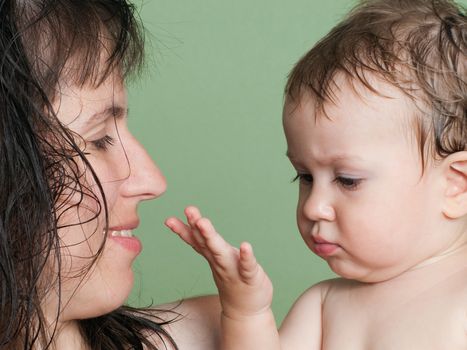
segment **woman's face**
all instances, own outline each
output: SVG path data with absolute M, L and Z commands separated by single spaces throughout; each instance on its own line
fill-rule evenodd
M 158 198 L 166 189 L 165 179 L 144 148 L 129 131 L 127 125 L 127 113 L 128 109 L 126 92 L 122 80 L 116 75 L 112 75 L 97 88 L 87 86 L 83 87 L 61 85 L 59 97 L 54 104 L 58 117 L 63 124 L 82 138 L 76 142 L 84 152 L 101 183 L 107 201 L 109 230 L 105 232 L 105 214 L 104 205 L 97 219 L 92 220 L 98 211 L 97 201 L 86 195 L 82 198 L 80 192 L 74 191 L 64 208 L 81 201 L 80 205 L 64 211 L 59 220 L 62 262 L 61 302 L 62 306 L 61 321 L 92 317 L 104 314 L 122 305 L 130 293 L 133 283 L 132 263 L 141 250 L 141 243 L 131 232 L 138 227 L 139 221 L 137 207 L 140 201 Z M 103 204 L 102 197 L 89 169 L 80 162 L 80 168 L 84 170 L 80 182 L 87 185 Z M 89 266 L 105 239 L 105 243 L 102 253 L 90 270 Z M 57 298 L 50 295 L 47 302 L 56 305 Z M 83 189 L 85 194 L 90 192 Z

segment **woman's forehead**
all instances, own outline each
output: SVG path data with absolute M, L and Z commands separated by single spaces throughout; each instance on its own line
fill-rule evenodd
M 126 88 L 123 83 L 122 79 L 115 79 L 110 75 L 103 83 L 98 86 L 93 86 L 89 84 L 81 86 L 74 84 L 59 87 L 54 105 L 55 111 L 59 119 L 64 125 L 68 125 L 72 123 L 88 124 L 93 120 L 97 120 L 101 116 L 110 113 L 114 115 L 126 114 L 128 107 Z

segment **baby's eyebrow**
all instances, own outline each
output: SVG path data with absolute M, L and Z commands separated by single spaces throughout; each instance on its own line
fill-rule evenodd
M 288 149 L 285 154 L 285 155 L 293 165 L 297 165 L 295 164 L 299 162 L 297 160 L 294 156 Z
M 357 155 L 342 153 L 340 153 L 336 154 L 327 156 L 319 162 L 331 163 L 343 161 L 353 161 L 357 162 L 359 161 L 363 161 L 363 158 Z M 288 150 L 287 150 L 285 154 L 289 159 L 290 161 L 294 162 L 296 159 L 292 153 Z
M 362 161 L 363 159 L 362 157 L 354 155 L 346 154 L 336 154 L 327 158 L 327 159 L 329 162 L 348 161 Z

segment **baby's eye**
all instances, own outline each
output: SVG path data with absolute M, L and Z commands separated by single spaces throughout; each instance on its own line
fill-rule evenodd
M 302 174 L 298 173 L 294 178 L 292 181 L 292 182 L 296 182 L 298 179 L 300 183 L 306 184 L 310 184 L 313 182 L 313 178 L 311 174 Z
M 92 145 L 93 144 L 96 149 L 105 151 L 109 148 L 108 147 L 113 145 L 114 144 L 114 140 L 111 136 L 107 135 L 105 135 L 105 136 L 99 139 L 91 141 Z
M 337 176 L 334 180 L 334 182 L 338 184 L 344 188 L 348 190 L 356 190 L 361 183 L 363 179 L 345 177 L 343 176 Z

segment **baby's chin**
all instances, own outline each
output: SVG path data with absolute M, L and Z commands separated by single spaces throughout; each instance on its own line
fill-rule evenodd
M 393 267 L 386 269 L 380 267 L 374 268 L 359 265 L 345 261 L 340 261 L 336 259 L 328 259 L 327 262 L 332 271 L 342 278 L 359 282 L 364 283 L 379 283 L 387 281 L 395 278 L 402 274 L 406 270 L 402 269 L 400 271 L 393 268 Z

